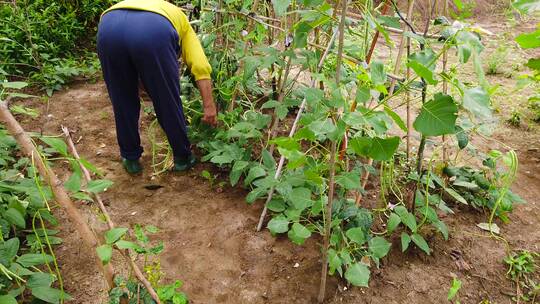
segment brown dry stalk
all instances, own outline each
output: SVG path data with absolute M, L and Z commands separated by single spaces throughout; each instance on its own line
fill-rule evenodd
M 85 246 L 93 252 L 93 256 L 98 267 L 103 274 L 110 289 L 114 288 L 113 277 L 114 279 L 114 271 L 111 264 L 103 265 L 97 254 L 96 248 L 101 244 L 80 212 L 74 205 L 69 196 L 63 187 L 62 183 L 51 169 L 45 164 L 33 142 L 9 110 L 7 101 L 0 101 L 0 120 L 4 122 L 10 134 L 14 137 L 24 153 L 29 157 L 36 159 L 36 166 L 39 173 L 44 178 L 51 188 L 56 202 L 65 210 L 68 217 L 79 234 L 82 239 Z
M 118 250 L 124 258 L 129 264 L 134 273 L 137 278 L 145 287 L 153 299 L 157 304 L 161 303 L 158 295 L 154 289 L 149 281 L 147 280 L 142 272 L 132 259 L 130 254 L 127 249 L 125 250 Z M 80 157 L 71 137 L 68 127 L 62 126 L 61 127 L 67 142 L 70 151 L 75 158 L 78 162 L 87 183 L 91 182 L 91 176 L 86 168 L 80 161 Z M 107 223 L 109 229 L 115 228 L 115 226 L 111 219 L 110 215 L 105 206 L 101 197 L 98 193 L 92 193 L 101 211 L 104 216 Z

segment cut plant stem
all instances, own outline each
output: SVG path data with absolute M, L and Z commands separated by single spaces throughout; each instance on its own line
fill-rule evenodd
M 4 122 L 8 130 L 16 140 L 22 150 L 28 157 L 37 159 L 35 163 L 40 175 L 44 178 L 51 188 L 52 192 L 57 203 L 65 210 L 67 215 L 80 235 L 85 246 L 93 252 L 94 259 L 98 267 L 103 274 L 110 290 L 114 287 L 114 271 L 111 264 L 103 265 L 97 254 L 96 248 L 101 244 L 80 212 L 74 205 L 69 196 L 63 187 L 62 183 L 51 169 L 46 165 L 37 149 L 31 139 L 13 116 L 8 107 L 7 101 L 0 101 L 0 120 Z
M 268 193 L 266 201 L 260 216 L 256 231 L 261 231 L 263 223 L 266 216 L 268 203 L 271 201 L 275 188 L 271 187 Z M 306 106 L 307 100 L 304 98 L 299 108 L 299 109 L 289 133 L 289 137 L 293 137 L 295 133 L 298 126 L 299 121 Z M 321 57 L 317 67 L 317 72 L 321 69 L 328 54 L 335 40 L 338 31 L 337 27 L 333 33 L 324 52 Z M 274 178 L 277 180 L 281 175 L 281 174 L 285 160 L 285 158 L 282 154 L 279 161 Z M 316 84 L 316 79 L 312 79 L 310 87 L 314 87 Z
M 129 264 L 132 270 L 137 278 L 145 287 L 153 299 L 157 304 L 161 304 L 159 297 L 157 293 L 154 289 L 151 284 L 144 276 L 142 272 L 132 259 L 130 254 L 127 249 L 125 250 L 119 250 L 119 251 Z M 71 153 L 77 161 L 83 173 L 83 175 L 87 183 L 92 182 L 91 176 L 89 172 L 86 168 L 80 161 L 80 157 L 71 137 L 68 127 L 62 126 L 61 127 L 67 142 L 69 148 Z M 99 194 L 97 193 L 92 193 L 107 223 L 109 230 L 115 228 L 115 226 Z
M 336 139 L 331 142 L 329 174 L 329 185 L 328 200 L 325 213 L 323 242 L 322 255 L 322 261 L 321 280 L 318 298 L 318 302 L 322 303 L 324 300 L 326 288 L 326 282 L 328 271 L 328 253 L 332 222 L 332 209 L 334 197 L 335 185 L 335 166 L 338 143 Z M 341 68 L 343 51 L 344 38 L 345 22 L 348 3 L 349 0 L 342 0 L 342 9 L 339 27 L 339 33 L 338 50 L 336 66 L 336 75 L 335 80 L 338 88 L 340 85 Z M 343 114 L 343 108 L 338 108 L 337 119 Z

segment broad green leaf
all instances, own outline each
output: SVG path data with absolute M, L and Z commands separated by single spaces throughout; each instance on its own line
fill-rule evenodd
M 462 203 L 463 204 L 468 205 L 467 201 L 462 197 L 459 193 L 452 189 L 447 187 L 444 188 L 444 189 L 446 193 L 447 193 L 458 202 Z
M 401 220 L 412 232 L 416 232 L 417 226 L 416 220 L 415 216 L 411 213 L 407 212 L 407 213 L 402 216 L 401 215 Z
M 460 126 L 456 126 L 456 134 L 455 134 L 458 144 L 459 149 L 461 150 L 465 148 L 468 144 L 469 143 L 469 139 L 467 134 L 464 129 Z
M 32 289 L 32 295 L 37 298 L 46 302 L 51 303 L 60 303 L 62 300 L 67 301 L 71 300 L 72 298 L 70 295 L 66 293 L 61 291 L 61 290 L 50 287 L 37 287 Z
M 538 71 L 540 71 L 540 59 L 534 58 L 530 58 L 527 63 L 526 66 L 533 70 Z
M 536 12 L 540 10 L 540 0 L 517 0 L 512 3 L 512 6 L 518 10 L 522 13 L 532 13 Z
M 0 244 L 0 263 L 8 266 L 15 256 L 16 256 L 20 246 L 20 242 L 18 238 L 12 238 Z
M 110 230 L 109 230 L 104 234 L 105 240 L 107 244 L 113 244 L 123 236 L 125 235 L 128 230 L 127 228 L 114 228 Z
M 276 168 L 276 162 L 274 158 L 270 153 L 268 150 L 264 149 L 261 154 L 262 156 L 263 163 L 266 168 L 270 170 L 272 170 Z M 238 163 L 238 161 L 234 164 Z
M 388 233 L 392 233 L 398 226 L 401 222 L 401 221 L 400 217 L 396 214 L 395 213 L 391 213 L 387 222 L 387 229 Z
M 540 28 L 535 31 L 530 33 L 524 33 L 517 36 L 515 40 L 517 41 L 520 46 L 520 47 L 525 49 L 536 48 L 540 47 Z
M 309 33 L 312 29 L 312 26 L 307 22 L 301 22 L 297 24 L 296 23 L 295 29 L 294 40 L 294 44 L 295 48 L 303 48 L 307 46 L 308 42 Z
M 408 129 L 405 123 L 398 114 L 385 105 L 384 110 L 387 115 L 391 117 L 398 127 L 405 132 L 407 132 Z
M 364 244 L 366 242 L 366 238 L 362 228 L 358 227 L 354 228 L 352 228 L 347 230 L 346 232 L 346 236 L 351 240 L 356 243 L 360 245 Z
M 20 212 L 20 211 L 14 208 L 8 208 L 8 209 L 4 214 L 4 218 L 11 224 L 23 229 L 26 228 L 26 222 L 23 216 Z
M 457 9 L 459 10 L 457 11 L 462 11 L 464 7 L 463 2 L 460 0 L 453 0 L 454 4 L 455 4 Z
M 101 176 L 102 174 L 97 167 L 85 159 L 81 158 L 80 157 L 79 161 L 85 168 L 91 172 L 97 174 L 95 175 Z
M 81 187 L 81 176 L 80 172 L 75 172 L 73 173 L 72 173 L 69 179 L 64 183 L 64 187 L 69 191 L 73 193 L 80 191 Z
M 119 240 L 115 242 L 115 246 L 116 246 L 120 249 L 129 249 L 136 250 L 140 249 L 140 246 L 133 242 L 123 240 Z
M 414 121 L 413 125 L 416 130 L 425 136 L 438 136 L 446 134 L 451 134 L 455 132 L 455 124 L 457 116 L 458 108 L 451 96 L 445 95 L 438 92 L 434 97 L 434 99 L 428 102 L 423 105 L 420 113 Z
M 28 288 L 32 289 L 38 287 L 50 287 L 56 280 L 55 276 L 54 276 L 49 273 L 36 272 L 31 275 L 28 279 L 26 284 Z
M 416 61 L 410 61 L 407 65 L 414 70 L 415 73 L 420 77 L 424 79 L 428 84 L 433 85 L 435 85 L 439 82 L 435 79 L 433 71 Z
M 50 137 L 41 137 L 40 139 L 45 143 L 55 150 L 57 152 L 63 156 L 68 156 L 68 149 L 66 144 L 62 139 Z
M 284 233 L 288 231 L 289 229 L 289 220 L 285 217 L 281 215 L 275 217 L 269 221 L 267 227 L 270 231 L 273 234 Z
M 433 227 L 434 225 L 437 229 L 443 236 L 445 240 L 448 240 L 448 234 L 449 236 L 448 228 L 445 223 L 439 220 L 434 222 L 433 223 Z
M 453 278 L 451 286 L 448 293 L 447 300 L 450 301 L 456 296 L 462 285 L 462 283 L 459 279 L 455 278 Z
M 353 172 L 344 172 L 336 176 L 335 181 L 338 184 L 342 187 L 347 190 L 355 189 L 359 189 L 361 187 L 360 182 L 360 173 L 356 171 L 351 171 Z
M 234 186 L 237 184 L 244 170 L 249 164 L 249 162 L 240 160 L 239 160 L 234 163 L 234 164 L 231 170 L 231 172 L 229 176 L 230 178 L 231 185 Z M 264 153 L 263 156 L 264 158 Z
M 280 199 L 273 199 L 268 202 L 267 207 L 270 210 L 274 212 L 282 212 L 286 209 L 286 205 L 284 201 Z
M 386 83 L 386 73 L 384 69 L 384 64 L 381 62 L 377 61 L 373 61 L 370 65 L 370 70 L 371 80 L 374 85 L 377 85 Z
M 329 274 L 332 275 L 334 274 L 336 269 L 341 274 L 342 269 L 341 271 L 342 262 L 336 251 L 334 249 L 330 248 L 329 250 L 328 248 L 328 258 L 329 270 Z
M 113 185 L 113 182 L 109 180 L 101 179 L 103 180 L 94 180 L 90 181 L 87 185 L 87 191 L 93 193 L 97 193 L 102 192 L 109 188 L 109 187 Z
M 269 142 L 275 144 L 279 147 L 289 150 L 298 150 L 300 149 L 300 145 L 294 138 L 286 137 L 278 137 L 274 139 Z
M 294 243 L 298 245 L 302 245 L 305 241 L 305 240 L 311 236 L 311 231 L 309 231 L 306 227 L 301 224 L 297 223 L 293 223 L 293 224 L 291 228 L 288 232 L 288 236 L 290 240 Z
M 326 135 L 335 131 L 336 127 L 332 121 L 332 120 L 328 118 L 329 119 L 315 121 L 308 125 L 308 128 L 318 137 L 322 140 Z
M 311 198 L 311 191 L 307 188 L 301 187 L 297 187 L 292 190 L 289 196 L 290 201 L 297 210 L 303 210 L 309 207 L 313 204 L 313 202 Z
M 285 14 L 288 8 L 291 3 L 291 0 L 273 0 L 270 2 L 272 2 L 274 9 L 275 14 L 279 17 Z
M 474 87 L 476 88 L 471 88 L 464 91 L 463 100 L 463 107 L 474 114 L 476 116 L 480 118 L 489 118 L 492 116 L 490 106 L 490 98 L 486 91 L 480 87 Z
M 34 254 L 28 253 L 30 254 L 24 254 L 18 258 L 17 259 L 17 263 L 18 263 L 24 267 L 28 267 L 40 265 L 52 262 L 53 261 L 53 257 L 49 255 L 45 254 Z
M 369 249 L 373 257 L 377 258 L 378 259 L 382 258 L 387 255 L 390 249 L 391 245 L 387 240 L 382 237 L 375 237 L 368 241 L 369 247 Z
M 415 61 L 432 71 L 435 69 L 435 63 L 437 59 L 437 55 L 435 53 L 432 49 L 429 48 L 412 54 L 408 57 L 409 62 L 410 61 Z
M 348 268 L 345 273 L 345 277 L 348 282 L 355 286 L 362 287 L 368 287 L 369 280 L 370 276 L 370 271 L 367 266 L 362 263 L 355 263 L 348 267 Z
M 405 252 L 408 248 L 411 241 L 411 238 L 407 233 L 403 232 L 402 231 L 401 238 L 402 252 Z
M 109 263 L 112 257 L 112 246 L 108 244 L 107 244 L 97 247 L 96 250 L 97 254 L 101 261 L 102 261 L 103 265 L 105 265 Z
M 0 303 L 5 304 L 16 304 L 18 303 L 14 296 L 8 295 L 0 295 Z
M 248 56 L 243 59 L 244 65 L 244 71 L 243 78 L 244 82 L 248 81 L 255 73 L 255 72 L 261 63 L 261 61 L 259 58 L 252 56 Z
M 349 145 L 348 145 L 351 150 L 358 155 L 363 156 L 367 156 L 372 146 L 372 139 L 367 137 L 356 137 L 349 140 Z
M 27 82 L 14 81 L 12 82 L 0 82 L 0 85 L 4 87 L 4 88 L 15 89 L 21 89 L 29 85 L 28 84 Z
M 411 236 L 412 241 L 421 249 L 426 253 L 429 255 L 430 254 L 430 250 L 429 246 L 423 237 L 419 234 L 416 234 L 416 233 Z
M 247 176 L 244 181 L 245 186 L 246 185 L 248 185 L 251 183 L 256 179 L 262 177 L 266 175 L 266 170 L 261 166 L 257 166 L 250 168 L 250 169 Z
M 400 138 L 396 136 L 393 137 L 383 138 L 376 137 L 372 139 L 372 145 L 369 151 L 368 156 L 374 160 L 382 161 L 391 159 L 394 154 L 399 146 Z
M 356 93 L 355 101 L 359 104 L 364 104 L 370 100 L 371 98 L 370 88 L 367 86 L 362 86 L 357 88 Z

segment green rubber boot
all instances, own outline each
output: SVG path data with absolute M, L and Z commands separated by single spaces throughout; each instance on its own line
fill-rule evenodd
M 126 171 L 130 174 L 135 175 L 133 174 L 138 174 L 142 172 L 142 167 L 139 161 L 140 160 L 132 160 L 124 159 L 123 157 L 122 162 L 123 166 Z
M 196 158 L 192 155 L 188 156 L 190 157 L 184 158 L 175 157 L 174 162 L 174 166 L 173 171 L 178 172 L 186 171 L 187 170 L 193 167 L 197 162 Z

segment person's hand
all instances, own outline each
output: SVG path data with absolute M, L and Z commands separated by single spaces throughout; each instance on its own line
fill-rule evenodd
M 202 120 L 205 123 L 213 127 L 217 126 L 217 110 L 215 105 L 216 104 L 212 102 L 212 103 L 204 105 L 204 110 L 203 108 L 204 114 Z
M 204 114 L 202 120 L 205 123 L 213 127 L 217 126 L 217 110 L 212 94 L 212 85 L 209 79 L 198 80 L 197 83 L 198 87 L 201 94 Z

